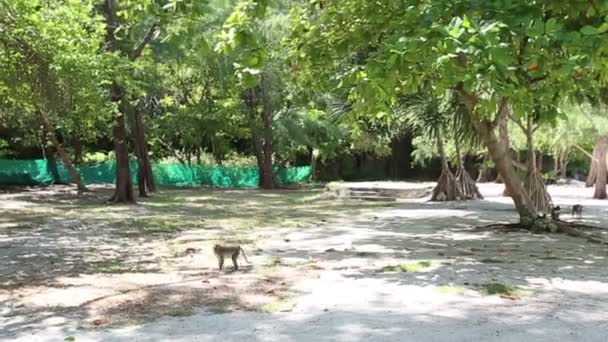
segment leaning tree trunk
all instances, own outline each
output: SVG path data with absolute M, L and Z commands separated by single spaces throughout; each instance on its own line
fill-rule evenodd
M 545 183 L 537 167 L 537 163 L 533 136 L 534 130 L 533 125 L 532 116 L 528 114 L 528 118 L 526 127 L 527 151 L 527 170 L 525 182 L 525 187 L 535 209 L 538 213 L 547 214 L 551 213 L 551 210 L 553 206 L 551 198 L 547 191 Z
M 153 177 L 151 164 L 148 151 L 143 120 L 142 115 L 139 109 L 135 108 L 133 111 L 134 135 L 136 156 L 138 160 L 138 183 L 139 195 L 142 197 L 147 197 L 147 192 L 155 192 L 156 189 Z
M 599 136 L 596 141 L 593 153 L 592 169 L 595 169 L 595 189 L 593 199 L 607 199 L 607 194 L 606 189 L 608 172 L 607 167 L 608 159 L 608 137 L 604 136 Z
M 510 195 L 514 203 L 520 218 L 520 224 L 524 227 L 534 229 L 534 225 L 538 217 L 534 207 L 517 173 L 510 157 L 508 147 L 499 140 L 495 133 L 495 123 L 480 119 L 476 112 L 476 108 L 478 101 L 477 97 L 468 93 L 461 91 L 464 103 L 471 120 L 479 133 L 483 142 L 496 166 L 497 171 L 501 176 Z M 508 103 L 502 98 L 500 108 L 497 114 L 500 120 L 508 115 Z
M 463 195 L 464 199 L 484 199 L 480 192 L 475 182 L 471 177 L 467 171 L 464 165 L 460 149 L 460 145 L 457 137 L 454 133 L 454 143 L 456 151 L 456 156 L 458 167 L 456 174 L 456 181 Z
M 437 132 L 437 147 L 441 162 L 441 174 L 433 191 L 431 201 L 446 201 L 463 200 L 465 198 L 462 192 L 454 174 L 450 171 L 444 145 L 444 139 L 442 131 L 440 127 Z
M 45 130 L 51 140 L 57 151 L 61 159 L 68 171 L 72 179 L 77 185 L 77 190 L 78 194 L 82 194 L 83 192 L 88 191 L 74 165 L 66 152 L 58 140 L 54 126 L 51 125 L 47 114 L 43 112 L 39 112 L 42 119 Z

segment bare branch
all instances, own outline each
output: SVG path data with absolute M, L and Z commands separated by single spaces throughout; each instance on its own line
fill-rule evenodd
M 133 61 L 140 57 L 143 51 L 143 50 L 149 43 L 153 38 L 155 33 L 158 26 L 155 22 L 146 32 L 144 36 L 138 45 L 133 51 L 130 56 L 130 60 Z

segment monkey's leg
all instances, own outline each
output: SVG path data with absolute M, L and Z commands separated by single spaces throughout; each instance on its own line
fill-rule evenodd
M 232 255 L 232 260 L 234 268 L 234 271 L 237 271 L 238 269 L 238 262 L 237 264 L 238 253 L 236 253 Z
M 223 268 L 224 261 L 224 257 L 222 256 L 221 256 L 218 258 L 219 262 L 219 270 L 221 271 Z

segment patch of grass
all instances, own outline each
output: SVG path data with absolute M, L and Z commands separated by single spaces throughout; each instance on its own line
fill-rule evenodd
M 481 263 L 506 263 L 502 260 L 489 258 L 484 259 L 480 260 Z
M 123 266 L 123 261 L 115 259 L 113 260 L 107 260 L 92 262 L 91 265 L 94 271 L 101 273 L 118 273 L 123 272 L 129 270 Z
M 272 267 L 281 265 L 283 262 L 282 258 L 274 256 L 270 257 L 269 258 L 268 264 Z
M 420 272 L 427 268 L 431 267 L 431 262 L 427 261 L 420 261 L 418 262 L 404 263 L 397 265 L 390 265 L 386 266 L 381 269 L 382 272 L 400 272 L 398 271 L 410 273 Z
M 295 306 L 295 300 L 291 297 L 283 297 L 263 305 L 259 309 L 260 312 L 269 313 L 273 313 L 291 311 Z
M 453 285 L 444 285 L 446 286 L 442 286 L 436 287 L 436 291 L 441 294 L 463 294 L 465 290 L 465 287 L 461 286 Z
M 208 311 L 214 314 L 226 314 L 231 312 L 230 308 L 227 306 L 217 305 L 213 305 L 215 306 L 210 306 L 205 309 Z
M 511 296 L 516 294 L 519 290 L 515 287 L 500 283 L 488 283 L 486 284 L 481 284 L 481 286 L 485 293 L 489 295 L 507 295 Z

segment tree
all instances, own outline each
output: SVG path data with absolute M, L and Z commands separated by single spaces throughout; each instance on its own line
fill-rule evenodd
M 131 71 L 143 58 L 145 49 L 160 38 L 163 29 L 167 29 L 172 23 L 180 29 L 166 30 L 164 39 L 169 39 L 171 34 L 183 32 L 187 33 L 192 28 L 191 24 L 204 11 L 205 3 L 200 1 L 154 1 L 145 6 L 137 1 L 128 1 L 104 0 L 101 10 L 105 19 L 106 27 L 106 48 L 108 52 L 114 59 L 114 79 L 110 88 L 110 98 L 116 105 L 116 120 L 112 131 L 116 158 L 116 190 L 110 201 L 121 203 L 131 203 L 136 201 L 133 195 L 133 186 L 130 174 L 128 144 L 127 117 L 130 112 L 133 118 L 136 152 L 139 162 L 139 170 L 138 174 L 140 195 L 145 196 L 147 191 L 154 191 L 154 186 L 141 111 L 132 108 L 130 93 L 133 89 L 135 80 Z M 178 20 L 185 16 L 188 20 Z
M 234 59 L 236 68 L 235 75 L 239 81 L 242 92 L 241 96 L 247 113 L 256 157 L 260 174 L 260 188 L 271 189 L 276 187 L 273 170 L 273 124 L 276 114 L 281 106 L 286 104 L 284 95 L 277 87 L 280 83 L 281 72 L 280 68 L 283 55 L 280 48 L 281 33 L 286 31 L 286 24 L 281 31 L 281 25 L 273 25 L 273 22 L 264 21 L 268 8 L 268 1 L 243 0 L 236 5 L 233 12 L 225 22 L 223 31 L 220 35 L 220 40 L 216 46 L 216 50 Z M 286 14 L 281 15 L 281 8 L 277 8 L 279 14 L 275 14 L 280 24 L 282 15 L 285 24 Z
M 100 53 L 102 27 L 90 15 L 92 8 L 91 4 L 78 4 L 67 1 L 59 1 L 43 6 L 36 1 L 17 0 L 10 3 L 0 2 L 0 42 L 3 53 L 2 61 L 3 69 L 0 77 L 0 84 L 4 97 L 3 106 L 16 109 L 21 113 L 32 117 L 32 121 L 43 127 L 43 148 L 47 135 L 55 147 L 68 171 L 73 181 L 77 184 L 78 192 L 84 192 L 86 188 L 60 140 L 60 134 L 57 127 L 73 127 L 75 122 L 86 123 L 91 127 L 99 120 L 103 121 L 106 116 L 98 114 L 107 109 L 99 84 L 104 82 L 105 73 L 96 71 L 104 68 L 104 61 Z M 78 40 L 70 39 L 77 36 L 83 38 Z M 67 130 L 62 130 L 64 136 Z
M 582 91 L 592 91 L 595 80 L 600 80 L 606 49 L 597 49 L 607 37 L 608 26 L 605 22 L 608 6 L 598 1 L 548 1 L 543 4 L 494 1 L 479 3 L 467 1 L 386 1 L 379 4 L 361 0 L 329 2 L 323 9 L 305 8 L 296 12 L 294 21 L 293 56 L 306 77 L 328 74 L 342 88 L 349 87 L 352 105 L 372 113 L 396 100 L 401 94 L 410 92 L 425 82 L 431 82 L 438 94 L 450 89 L 459 93 L 467 112 L 489 153 L 517 209 L 521 226 L 536 230 L 546 227 L 515 170 L 508 150 L 495 133 L 499 122 L 507 117 L 512 107 L 516 116 L 532 112 L 537 105 L 547 106 L 558 98 L 564 98 Z

